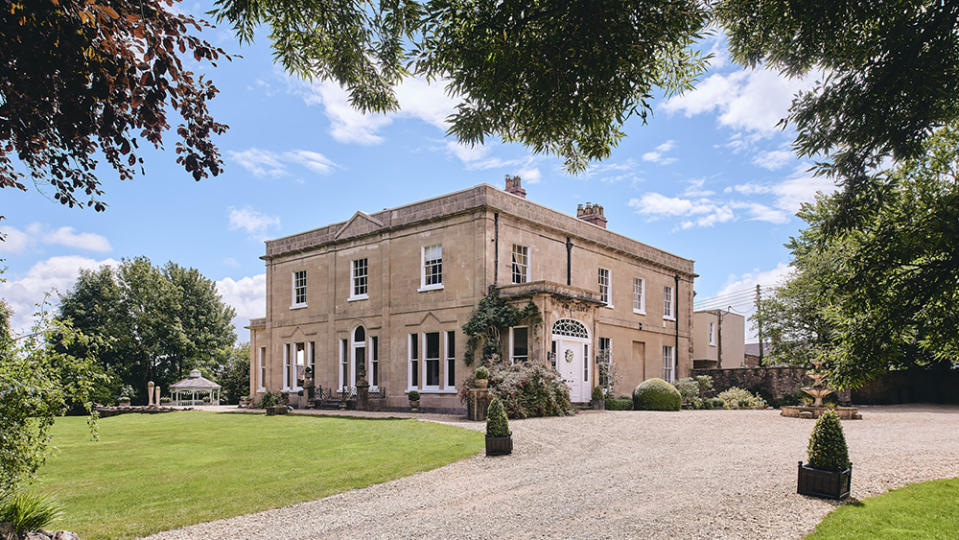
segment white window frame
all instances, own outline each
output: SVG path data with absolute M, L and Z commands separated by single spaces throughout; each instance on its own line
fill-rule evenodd
M 525 328 L 527 332 L 527 353 L 526 357 L 521 361 L 527 362 L 529 361 L 530 337 L 529 330 L 529 326 L 518 326 L 514 327 L 510 327 L 509 338 L 509 356 L 511 365 L 516 363 L 516 358 L 524 358 L 514 356 L 514 336 L 515 330 L 521 328 Z
M 350 332 L 349 339 L 349 352 L 350 362 L 349 370 L 350 388 L 356 388 L 356 368 L 357 362 L 366 363 L 369 357 L 369 332 L 365 326 L 360 325 L 356 327 Z M 356 331 L 362 327 L 364 331 L 364 340 L 360 342 L 355 341 Z M 357 358 L 357 349 L 362 347 L 365 348 L 364 357 Z
M 407 364 L 408 378 L 407 391 L 416 390 L 420 390 L 419 385 L 422 381 L 419 377 L 419 373 L 417 373 L 421 366 L 422 356 L 420 353 L 419 347 L 420 333 L 410 333 L 407 338 Z M 414 370 L 413 363 L 414 359 L 412 354 L 414 343 L 417 343 L 417 357 L 416 359 L 417 365 Z M 415 372 L 417 375 L 417 385 L 413 385 L 413 376 Z
M 283 380 L 282 391 L 289 391 L 290 387 L 289 381 L 290 367 L 291 362 L 290 353 L 290 344 L 284 342 L 283 347 Z
M 633 312 L 637 314 L 646 315 L 646 280 L 643 278 L 635 277 L 633 281 Z M 637 291 L 639 295 L 638 300 L 639 307 L 637 307 Z
M 379 372 L 379 343 L 378 336 L 367 335 L 368 347 L 368 357 L 369 359 L 367 372 L 371 390 L 378 390 L 379 386 L 378 383 L 381 375 Z M 375 363 L 377 367 L 376 382 L 377 384 L 374 384 L 374 373 L 373 369 Z M 374 342 L 376 343 L 376 347 L 373 346 Z
M 716 329 L 715 322 L 708 322 L 708 345 L 712 346 L 716 346 Z
M 341 390 L 346 386 L 349 370 L 349 337 L 345 338 L 338 338 L 339 359 L 338 368 L 338 386 L 337 391 Z M 344 378 L 344 369 L 346 369 L 347 376 Z
M 675 304 L 675 288 L 667 285 L 664 288 L 664 298 L 663 302 L 664 310 L 663 319 L 668 320 L 675 320 L 676 305 Z M 671 309 L 667 310 L 667 305 Z
M 420 383 L 421 385 L 420 392 L 433 393 L 439 393 L 441 390 L 441 386 L 443 374 L 442 366 L 443 360 L 443 340 L 442 331 L 438 330 L 434 332 L 421 332 L 419 335 L 421 341 L 420 356 Z M 428 360 L 430 360 L 427 356 L 427 334 L 438 333 L 438 355 L 435 359 L 438 365 L 437 385 L 429 385 L 427 376 Z
M 612 344 L 612 339 L 607 337 L 598 337 L 597 350 L 597 358 L 601 355 L 603 351 L 608 351 L 607 361 L 608 365 L 612 365 L 613 361 Z M 598 366 L 597 369 L 597 375 L 598 377 L 597 384 L 601 384 L 600 373 Z M 603 347 L 604 342 L 605 340 L 606 348 Z M 608 387 L 608 380 L 607 385 Z
M 610 269 L 599 267 L 597 272 L 598 284 L 598 288 L 601 300 L 603 295 L 603 284 L 601 280 L 604 270 L 606 274 L 606 294 L 605 307 L 609 308 L 613 308 L 612 297 L 612 273 Z
M 258 356 L 257 377 L 258 378 L 257 391 L 262 392 L 266 392 L 265 383 L 265 367 L 264 363 L 265 351 L 265 347 L 259 347 L 257 352 Z
M 365 300 L 369 298 L 368 294 L 369 288 L 369 261 L 367 257 L 356 259 L 351 260 L 350 269 L 350 294 L 347 301 L 352 301 Z M 365 287 L 367 292 L 360 294 L 355 294 L 357 288 L 356 283 L 357 278 L 356 271 L 357 263 L 360 261 L 366 261 L 365 267 L 366 271 L 365 277 L 366 281 Z
M 301 309 L 307 307 L 307 277 L 306 270 L 293 271 L 291 275 L 291 304 L 290 309 Z M 297 273 L 303 273 L 303 295 L 304 301 L 299 303 L 297 301 Z
M 443 332 L 443 344 L 444 358 L 442 374 L 442 379 L 444 383 L 444 387 L 447 391 L 456 392 L 455 379 L 455 345 L 456 339 L 454 330 L 447 330 Z M 451 351 L 449 338 L 452 333 L 453 338 L 454 349 Z M 450 376 L 451 370 L 449 369 L 452 364 L 453 368 L 452 372 L 453 376 L 453 383 L 450 385 Z
M 671 383 L 675 381 L 676 373 L 675 350 L 674 346 L 670 345 L 663 345 L 663 379 Z
M 529 246 L 513 244 L 511 255 L 511 283 L 516 284 L 529 283 L 531 280 L 531 262 Z M 521 277 L 522 281 L 517 281 L 517 275 L 513 271 L 514 265 L 520 265 L 514 260 L 518 253 L 526 260 L 522 265 L 525 271 L 523 273 Z
M 290 362 L 290 391 L 297 392 L 303 389 L 302 387 L 297 384 L 298 380 L 298 363 L 298 351 L 297 346 L 303 343 L 303 362 L 304 370 L 307 365 L 308 355 L 308 342 L 295 342 L 291 344 L 291 351 L 293 355 Z
M 421 259 L 420 270 L 421 284 L 418 290 L 420 292 L 444 289 L 444 282 L 443 284 L 444 273 L 442 267 L 440 273 L 440 283 L 426 285 L 426 262 L 425 253 L 428 248 L 438 247 L 440 250 L 440 264 L 443 265 L 443 248 L 442 244 L 431 244 L 421 247 Z

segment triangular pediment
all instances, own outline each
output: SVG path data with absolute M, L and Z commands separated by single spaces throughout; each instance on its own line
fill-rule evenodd
M 384 227 L 384 224 L 361 211 L 357 211 L 335 234 L 335 239 L 341 239 L 368 234 L 376 231 Z

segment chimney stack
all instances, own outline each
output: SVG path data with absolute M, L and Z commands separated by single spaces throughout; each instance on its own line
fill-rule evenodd
M 521 180 L 520 176 L 516 176 L 506 175 L 505 180 L 505 191 L 507 192 L 525 199 L 526 197 L 526 191 L 522 188 L 521 184 Z
M 586 202 L 585 205 L 579 204 L 577 208 L 577 218 L 587 222 L 601 227 L 606 228 L 607 221 L 604 215 L 604 211 L 601 205 Z

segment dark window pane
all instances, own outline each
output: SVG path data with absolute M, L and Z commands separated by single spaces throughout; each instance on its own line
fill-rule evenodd
M 431 359 L 440 357 L 440 334 L 437 332 L 426 333 L 426 358 Z

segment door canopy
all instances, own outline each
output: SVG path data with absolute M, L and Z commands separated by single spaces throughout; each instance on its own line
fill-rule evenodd
M 562 336 L 583 339 L 589 339 L 589 335 L 585 326 L 581 323 L 577 321 L 569 319 L 560 319 L 552 326 L 552 334 L 558 336 Z

